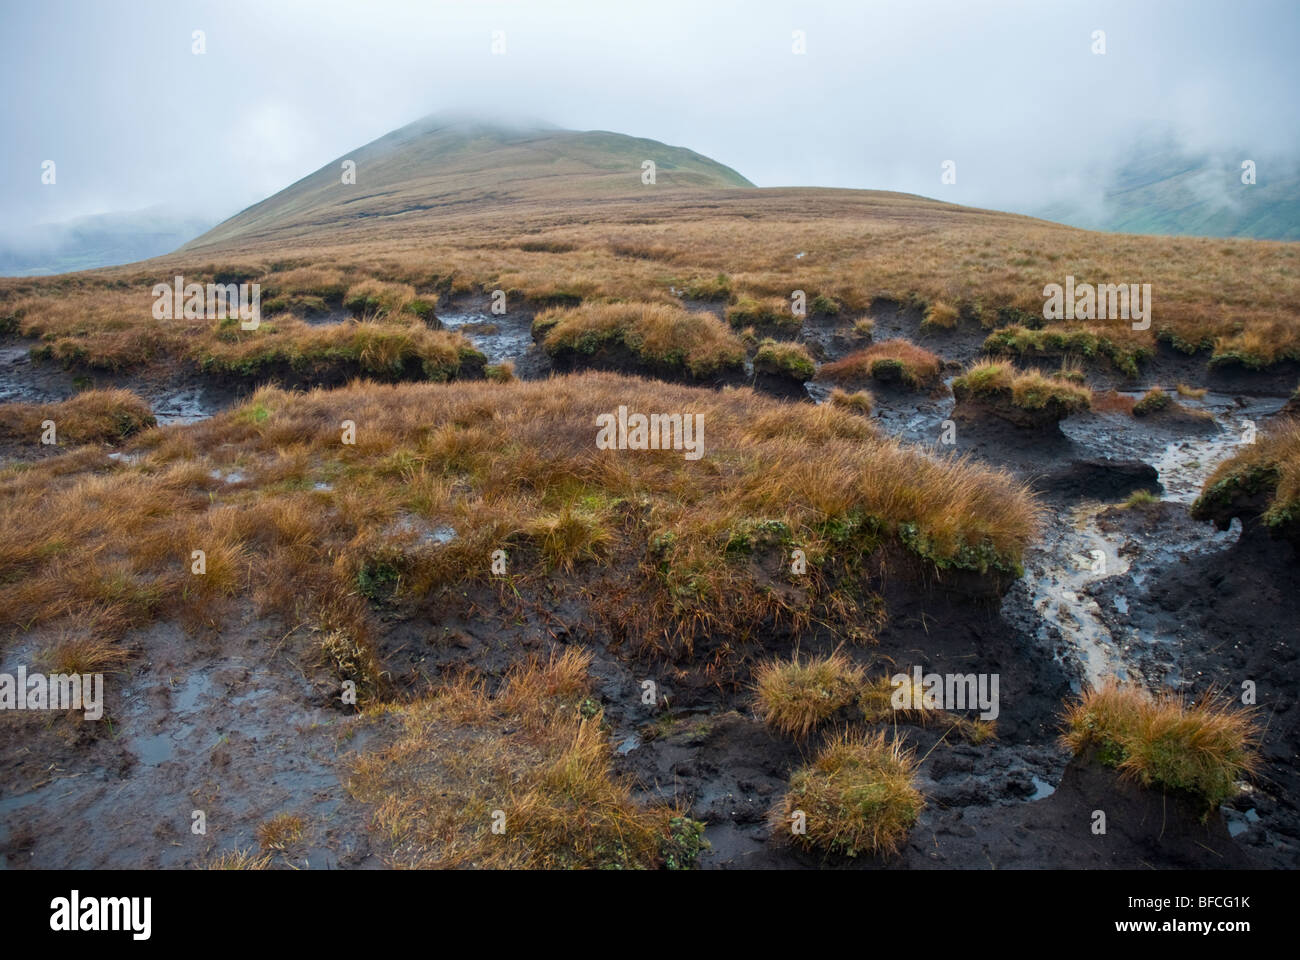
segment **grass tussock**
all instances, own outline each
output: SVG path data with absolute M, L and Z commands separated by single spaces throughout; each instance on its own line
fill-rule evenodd
M 1086 387 L 1036 370 L 1020 371 L 1009 363 L 997 361 L 983 361 L 973 366 L 953 381 L 953 389 L 959 396 L 966 395 L 985 400 L 1002 399 L 1023 410 L 1038 411 L 1051 407 L 1068 415 L 1089 409 L 1092 402 L 1092 391 Z
M 1102 413 L 1117 413 L 1127 415 L 1131 415 L 1136 401 L 1131 397 L 1114 390 L 1106 390 L 1104 391 L 1094 391 L 1091 405 L 1093 410 Z
M 1256 732 L 1251 714 L 1224 700 L 1206 698 L 1191 704 L 1169 692 L 1153 697 L 1140 688 L 1111 683 L 1098 689 L 1090 689 L 1066 710 L 1063 743 L 1076 754 L 1095 746 L 1099 760 L 1146 785 L 1186 791 L 1198 798 L 1211 810 L 1237 794 L 1236 781 L 1251 774 L 1258 764 Z
M 879 731 L 876 735 L 842 732 L 819 751 L 812 763 L 795 771 L 774 818 L 774 829 L 797 844 L 823 853 L 852 857 L 875 854 L 889 856 L 899 852 L 925 803 L 914 782 L 917 763 L 913 752 Z M 800 813 L 804 816 L 805 832 L 799 834 L 792 829 Z
M 1140 489 L 1132 492 L 1120 506 L 1125 509 L 1144 508 L 1160 504 L 1162 501 L 1159 495 L 1149 490 L 1144 489 Z
M 862 390 L 850 392 L 834 387 L 830 396 L 829 401 L 832 405 L 864 415 L 870 415 L 875 406 L 875 399 L 868 391 Z
M 895 706 L 897 688 L 889 675 L 867 681 L 863 670 L 841 653 L 837 652 L 829 656 L 766 661 L 754 671 L 755 714 L 778 733 L 802 738 L 844 711 L 847 719 L 868 723 L 908 723 L 923 727 L 938 722 L 969 742 L 978 744 L 997 738 L 996 721 L 968 717 L 945 710 Z M 914 686 L 910 703 L 924 703 L 924 690 L 919 686 Z
M 53 643 L 43 654 L 42 659 L 50 674 L 93 674 L 109 672 L 121 667 L 131 658 L 130 651 L 117 641 L 87 633 L 77 632 L 62 637 Z
M 802 328 L 803 318 L 793 313 L 791 301 L 778 297 L 741 297 L 726 310 L 726 319 L 732 328 L 737 329 L 752 327 L 761 330 L 792 336 Z
M 745 352 L 743 344 L 712 315 L 661 304 L 594 303 L 571 309 L 548 310 L 538 315 L 533 322 L 533 335 L 553 358 L 587 364 L 603 356 L 615 361 L 629 359 L 651 371 L 703 380 L 742 369 Z
M 942 301 L 936 301 L 927 307 L 922 323 L 922 329 L 935 329 L 950 330 L 956 328 L 960 315 L 960 311 L 950 304 Z
M 1160 387 L 1156 386 L 1148 390 L 1140 399 L 1136 401 L 1132 409 L 1132 415 L 1140 417 L 1169 410 L 1174 402 L 1171 396 Z
M 485 377 L 490 381 L 500 383 L 507 383 L 516 379 L 514 369 L 514 364 L 510 361 L 505 361 L 499 364 L 489 365 L 484 368 Z
M 802 383 L 811 380 L 816 372 L 815 362 L 803 344 L 788 342 L 778 342 L 771 339 L 765 339 L 760 343 L 753 359 L 754 368 L 756 372 L 789 378 Z
M 297 814 L 283 813 L 275 816 L 259 825 L 256 831 L 257 840 L 263 851 L 281 851 L 300 842 L 304 834 L 305 824 L 303 818 Z
M 1212 415 L 1208 411 L 1197 409 L 1190 409 L 1177 402 L 1173 395 L 1156 385 L 1145 392 L 1143 396 L 1133 403 L 1131 414 L 1136 417 L 1143 417 L 1155 415 L 1172 415 L 1187 420 L 1211 421 Z M 1183 394 L 1184 389 L 1180 386 L 1177 393 Z
M 417 301 L 414 288 L 406 284 L 382 282 L 374 279 L 367 279 L 350 287 L 344 295 L 343 306 L 357 317 L 376 319 L 398 318 L 408 308 L 413 308 L 408 312 L 432 316 L 432 310 L 422 310 L 423 301 Z
M 895 339 L 881 342 L 825 365 L 818 372 L 818 378 L 838 383 L 857 382 L 870 378 L 885 383 L 898 383 L 912 389 L 929 389 L 938 383 L 942 360 L 936 355 L 907 341 Z
M 862 685 L 859 690 L 857 706 L 863 722 L 870 724 L 886 722 L 893 724 L 901 722 L 924 726 L 934 723 L 942 724 L 968 742 L 978 744 L 997 738 L 996 720 L 969 717 L 950 711 L 919 706 L 901 707 L 895 705 L 895 698 L 901 688 L 895 685 L 891 676 L 881 676 Z M 905 682 L 909 686 L 908 696 L 903 702 L 916 705 L 925 703 L 924 683 L 918 685 L 910 674 Z
M 54 426 L 54 439 L 59 444 L 107 443 L 115 445 L 156 424 L 155 418 L 147 403 L 131 392 L 123 389 L 86 390 L 65 401 L 46 404 L 0 403 L 0 437 L 23 443 L 40 444 L 46 432 L 45 422 L 52 421 Z
M 769 661 L 759 665 L 754 674 L 755 710 L 760 719 L 781 733 L 802 737 L 855 701 L 862 678 L 862 670 L 840 652 L 826 657 L 811 657 L 801 662 L 797 657 L 787 661 Z
M 1260 433 L 1252 444 L 1240 444 L 1232 457 L 1221 463 L 1207 479 L 1191 511 L 1194 519 L 1213 520 L 1225 530 L 1232 517 L 1256 518 L 1275 533 L 1300 541 L 1300 465 L 1300 419 L 1286 418 Z
M 461 678 L 406 706 L 387 708 L 399 719 L 399 735 L 391 745 L 360 758 L 350 788 L 358 799 L 374 805 L 373 827 L 395 866 L 423 868 L 552 869 L 634 869 L 691 867 L 702 846 L 702 826 L 674 807 L 643 805 L 632 798 L 630 786 L 613 773 L 608 735 L 589 691 L 590 654 L 571 648 L 547 661 L 534 660 L 515 668 L 496 697 L 470 677 Z

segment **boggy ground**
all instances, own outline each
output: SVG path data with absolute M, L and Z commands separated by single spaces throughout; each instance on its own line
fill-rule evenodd
M 674 802 L 707 825 L 701 867 L 882 865 L 910 867 L 1295 866 L 1299 819 L 1295 808 L 1294 639 L 1294 560 L 1285 544 L 1193 522 L 1186 509 L 1215 463 L 1231 453 L 1239 420 L 1267 421 L 1284 403 L 1283 374 L 1238 375 L 1189 405 L 1210 411 L 1211 427 L 1141 422 L 1119 409 L 1068 418 L 1059 435 L 1034 436 L 986 423 L 958 425 L 955 451 L 1008 471 L 1038 490 L 1048 518 L 1041 535 L 1022 542 L 1025 577 L 1010 585 L 928 565 L 896 544 L 881 544 L 858 575 L 862 603 L 848 621 L 875 623 L 874 636 L 855 637 L 824 610 L 806 621 L 766 623 L 744 639 L 704 630 L 690 654 L 611 614 L 636 601 L 626 591 L 635 556 L 621 552 L 629 535 L 650 543 L 653 527 L 598 502 L 584 504 L 617 527 L 609 547 L 586 526 L 587 547 L 613 557 L 560 576 L 543 561 L 548 525 L 536 526 L 511 550 L 536 559 L 540 572 L 517 582 L 470 578 L 461 589 L 391 595 L 373 566 L 361 615 L 387 707 L 355 713 L 338 699 L 339 679 L 360 678 L 326 642 L 338 625 L 281 600 L 248 603 L 237 589 L 221 616 L 183 629 L 163 604 L 140 623 L 128 618 L 122 636 L 133 657 L 110 673 L 107 728 L 67 719 L 7 714 L 0 842 L 8 866 L 189 866 L 242 850 L 278 866 L 364 866 L 428 862 L 376 826 L 380 803 L 354 790 L 357 764 L 395 743 L 407 701 L 465 675 L 478 675 L 495 691 L 522 657 L 578 648 L 593 655 L 582 711 L 603 725 L 615 776 L 633 782 L 638 803 Z M 875 677 L 921 665 L 929 672 L 998 672 L 1002 704 L 995 740 L 972 744 L 941 720 L 895 728 L 923 757 L 918 780 L 928 804 L 897 859 L 824 860 L 788 845 L 766 820 L 791 773 L 834 728 L 856 721 L 846 714 L 801 742 L 770 731 L 753 715 L 748 676 L 756 661 L 796 650 L 807 655 L 840 649 Z M 1063 700 L 1109 671 L 1198 693 L 1255 678 L 1265 722 L 1263 772 L 1230 811 L 1201 820 L 1181 799 L 1121 781 L 1111 771 L 1069 756 L 1056 742 Z M 373 450 L 378 474 L 320 473 L 311 460 L 287 470 L 261 461 L 262 453 L 202 455 L 219 474 L 203 494 L 221 500 L 250 486 L 325 500 L 359 479 L 363 489 L 387 471 L 410 480 L 431 451 Z M 944 453 L 939 436 L 953 404 L 948 393 L 875 386 L 874 424 L 910 444 Z M 967 321 L 950 331 L 922 330 L 918 311 L 881 309 L 873 340 L 900 336 L 936 351 L 951 374 L 977 357 L 985 332 Z M 550 367 L 525 332 L 532 316 L 467 335 L 492 363 L 511 359 L 524 377 L 543 377 Z M 0 670 L 36 661 L 65 639 L 57 622 L 27 628 L 12 620 Z M 862 345 L 849 319 L 809 321 L 800 337 L 820 360 L 835 359 Z M 1147 375 L 1119 383 L 1134 398 L 1168 371 L 1195 385 L 1208 385 L 1178 356 L 1157 354 Z M 772 586 L 781 558 L 773 544 L 753 537 L 744 582 Z M 407 533 L 435 553 L 448 537 L 426 506 Z M 235 419 L 249 427 L 294 407 L 288 399 L 253 399 Z M 198 424 L 192 439 L 160 440 L 170 450 L 207 449 L 228 427 Z M 482 301 L 447 310 L 451 328 L 493 320 Z M 466 446 L 443 439 L 437 452 L 477 484 Z M 153 435 L 115 468 L 148 471 L 161 437 Z M 1114 507 L 1133 489 L 1158 489 L 1167 497 L 1159 506 Z M 280 813 L 302 818 L 287 842 L 258 829 Z M 67 472 L 105 470 L 85 452 L 71 452 Z M 1078 567 L 1094 548 L 1111 564 L 1101 576 Z M 1116 384 L 1111 368 L 1097 363 L 1087 376 L 1100 389 Z M 1107 811 L 1111 829 L 1100 837 L 1089 829 L 1095 809 Z M 297 429 L 330 421 L 321 400 Z M 402 522 L 409 503 L 365 523 Z M 553 521 L 555 504 L 541 499 L 532 519 Z M 206 812 L 208 834 L 190 832 L 193 810 Z M 341 584 L 357 598 L 356 568 L 346 567 Z M 345 538 L 337 546 L 360 562 L 365 554 Z M 656 685 L 652 705 L 642 702 L 647 679 Z M 864 617 L 880 603 L 887 617 Z M 283 446 L 293 433 L 268 436 Z

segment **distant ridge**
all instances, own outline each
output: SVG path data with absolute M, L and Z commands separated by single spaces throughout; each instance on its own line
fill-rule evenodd
M 1105 181 L 1099 204 L 1083 205 L 1064 203 L 1022 211 L 1082 228 L 1126 233 L 1228 237 L 1281 240 L 1300 240 L 1300 163 L 1293 159 L 1256 157 L 1256 183 L 1243 184 L 1241 159 L 1254 156 L 1252 151 L 1216 154 L 1197 154 L 1167 147 L 1137 151 Z

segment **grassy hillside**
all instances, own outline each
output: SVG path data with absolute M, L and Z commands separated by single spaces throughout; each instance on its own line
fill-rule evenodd
M 845 313 L 863 315 L 881 298 L 916 306 L 946 323 L 977 322 L 986 328 L 1043 326 L 1043 288 L 1048 283 L 1150 283 L 1153 310 L 1150 329 L 1134 332 L 1127 321 L 1056 321 L 1047 328 L 1075 328 L 1132 359 L 1150 352 L 1159 337 L 1190 353 L 1257 368 L 1300 357 L 1300 246 L 1282 242 L 1094 233 L 1034 219 L 893 193 L 805 188 L 756 189 L 733 171 L 687 150 L 614 134 L 504 128 L 433 119 L 403 128 L 354 152 L 358 183 L 342 184 L 340 164 L 332 164 L 233 218 L 171 255 L 135 265 L 58 278 L 0 281 L 0 324 L 48 341 L 55 357 L 113 368 L 170 358 L 215 334 L 202 323 L 151 319 L 151 287 L 180 273 L 199 281 L 221 278 L 259 281 L 267 298 L 293 314 L 306 307 L 341 309 L 350 289 L 366 284 L 396 285 L 402 301 L 417 310 L 447 294 L 504 291 L 512 305 L 571 306 L 591 300 L 678 305 L 684 299 L 709 299 L 734 305 L 775 304 L 785 311 L 795 290 Z M 294 324 L 291 316 L 249 339 L 259 344 Z M 644 158 L 659 165 L 655 185 L 640 182 Z
M 252 206 L 186 246 L 188 250 L 199 250 L 233 241 L 253 241 L 289 231 L 311 231 L 345 220 L 376 218 L 399 227 L 413 217 L 439 216 L 466 204 L 501 204 L 520 200 L 632 196 L 653 189 L 753 187 L 751 183 L 731 169 L 684 148 L 668 146 L 656 141 L 600 131 L 580 132 L 536 127 L 514 128 L 432 116 L 400 128 L 336 160 L 266 200 Z M 654 188 L 641 183 L 642 163 L 649 159 L 656 165 Z M 349 160 L 356 164 L 355 184 L 343 184 L 343 162 Z

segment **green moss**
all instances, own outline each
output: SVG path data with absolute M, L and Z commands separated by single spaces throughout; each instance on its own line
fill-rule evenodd
M 783 521 L 767 519 L 745 519 L 731 529 L 724 550 L 729 555 L 752 553 L 756 549 L 787 544 L 790 540 L 790 529 Z
M 1197 519 L 1206 519 L 1211 511 L 1230 506 L 1241 497 L 1253 498 L 1262 493 L 1271 493 L 1276 490 L 1281 478 L 1281 473 L 1277 464 L 1263 464 L 1226 475 L 1201 494 L 1193 504 L 1190 514 Z
M 695 865 L 701 852 L 709 847 L 709 843 L 704 837 L 706 823 L 683 816 L 671 818 L 668 823 L 669 831 L 661 852 L 665 868 L 672 870 L 689 869 Z
M 373 602 L 384 602 L 392 599 L 400 580 L 400 571 L 390 560 L 370 558 L 363 564 L 356 577 L 358 588 L 361 594 Z
M 954 550 L 941 552 L 931 537 L 918 529 L 914 523 L 900 524 L 898 534 L 903 545 L 920 557 L 930 562 L 939 570 L 966 570 L 986 574 L 992 571 L 1010 574 L 1016 577 L 1023 575 L 1023 566 L 1015 559 L 1002 556 L 990 542 L 986 541 L 974 545 L 962 543 Z
M 435 304 L 430 301 L 422 299 L 416 299 L 411 301 L 403 308 L 405 312 L 412 314 L 424 321 L 428 321 L 435 318 Z

